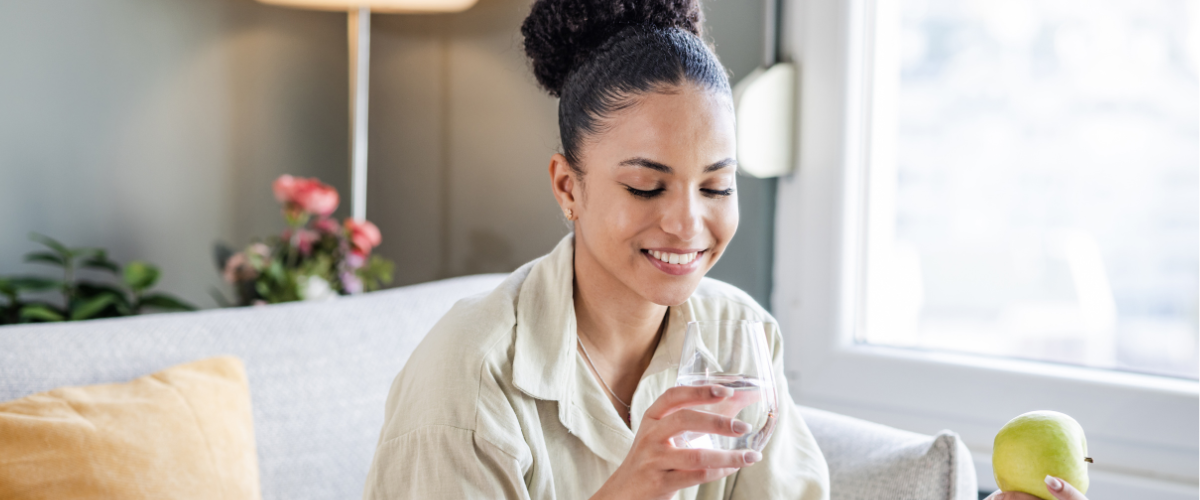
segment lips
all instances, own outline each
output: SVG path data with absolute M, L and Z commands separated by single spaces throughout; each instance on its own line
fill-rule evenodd
M 670 275 L 684 275 L 692 273 L 701 267 L 706 251 L 702 250 L 691 250 L 669 249 L 665 250 L 651 249 L 643 249 L 642 253 L 656 268 Z

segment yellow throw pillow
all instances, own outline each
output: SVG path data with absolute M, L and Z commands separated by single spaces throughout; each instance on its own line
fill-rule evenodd
M 183 364 L 126 383 L 60 388 L 0 404 L 0 499 L 261 499 L 248 384 L 241 361 L 229 355 Z

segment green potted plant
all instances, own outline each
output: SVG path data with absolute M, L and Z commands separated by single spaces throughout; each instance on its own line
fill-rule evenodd
M 5 300 L 0 306 L 0 324 L 69 321 L 136 315 L 151 309 L 163 311 L 180 311 L 195 310 L 194 306 L 171 295 L 150 291 L 158 281 L 161 272 L 155 265 L 142 261 L 133 261 L 123 267 L 109 258 L 105 250 L 97 248 L 70 248 L 55 239 L 32 232 L 29 238 L 46 248 L 25 254 L 25 262 L 51 265 L 61 271 L 61 277 L 21 276 L 0 276 L 0 294 Z M 76 272 L 81 269 L 94 269 L 113 276 L 111 282 L 78 279 Z M 28 298 L 28 294 L 35 294 L 37 298 Z M 55 291 L 60 297 L 52 297 Z

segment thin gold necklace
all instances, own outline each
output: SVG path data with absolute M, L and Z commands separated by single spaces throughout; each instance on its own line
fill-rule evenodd
M 604 380 L 595 366 L 581 339 L 577 335 L 577 340 L 582 350 L 589 365 L 592 369 L 596 376 L 603 386 L 613 398 L 624 406 L 629 410 L 631 410 L 631 405 L 620 399 Z
M 589 365 L 602 385 L 615 400 L 631 411 L 631 405 L 620 399 L 602 377 L 591 358 L 579 335 L 577 335 L 577 341 Z M 664 315 L 664 319 L 660 326 L 655 347 L 655 351 L 658 344 L 661 340 L 665 327 L 669 313 L 669 307 L 666 315 Z

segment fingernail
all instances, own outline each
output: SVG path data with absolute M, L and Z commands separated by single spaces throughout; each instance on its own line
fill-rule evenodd
M 712 386 L 712 395 L 716 397 L 727 397 L 732 396 L 733 390 L 730 388 L 722 386 Z
M 1048 475 L 1045 478 L 1045 482 L 1049 489 L 1053 491 L 1061 491 L 1063 488 L 1063 484 L 1061 480 L 1052 476 Z
M 751 430 L 751 427 L 748 423 L 734 419 L 731 426 L 733 432 L 740 434 L 745 434 Z
M 750 450 L 744 453 L 744 460 L 746 464 L 751 464 L 759 462 L 763 458 L 760 452 Z

